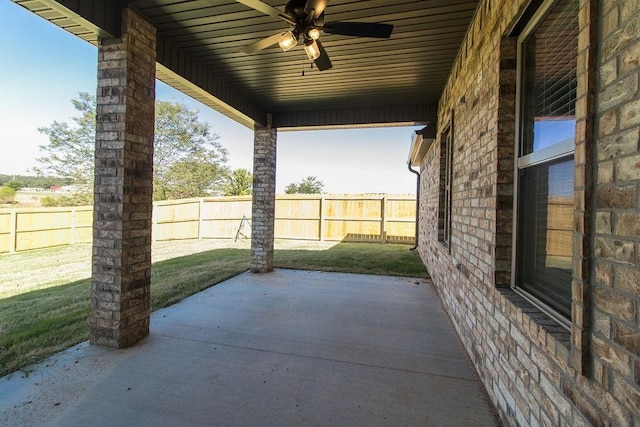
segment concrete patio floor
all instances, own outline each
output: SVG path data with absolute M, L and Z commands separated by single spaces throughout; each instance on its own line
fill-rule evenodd
M 0 379 L 0 425 L 120 426 L 374 426 L 378 425 L 457 426 L 479 426 L 498 425 L 487 396 L 443 310 L 431 283 L 423 279 L 287 270 L 261 275 L 244 273 L 152 315 L 151 335 L 130 349 L 118 350 L 79 344 L 27 370 Z

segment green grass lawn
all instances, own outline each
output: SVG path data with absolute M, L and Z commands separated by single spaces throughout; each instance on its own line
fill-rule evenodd
M 76 245 L 0 256 L 0 376 L 26 367 L 88 338 L 89 328 L 91 249 L 90 245 Z M 250 253 L 248 241 L 181 241 L 155 243 L 152 268 L 152 311 L 167 306 L 249 269 Z M 427 273 L 417 254 L 404 245 L 369 243 L 350 243 L 330 244 L 323 242 L 284 242 L 277 242 L 274 263 L 275 267 L 415 277 L 427 277 Z

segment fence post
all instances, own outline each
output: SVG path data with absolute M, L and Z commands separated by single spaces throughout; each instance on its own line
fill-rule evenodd
M 324 194 L 322 194 L 319 201 L 319 241 L 324 241 L 324 234 L 325 230 L 324 221 L 324 212 L 325 198 Z
M 71 211 L 71 229 L 70 244 L 75 244 L 76 242 L 76 216 L 77 208 L 72 206 Z
M 152 242 L 158 241 L 157 240 L 156 233 L 153 232 L 154 229 L 157 230 L 157 202 L 153 202 L 152 213 L 152 234 L 151 232 Z
M 381 203 L 381 242 L 386 244 L 387 240 L 386 234 L 387 232 L 387 217 L 386 213 L 387 201 L 387 196 L 386 194 L 382 196 Z
M 16 253 L 17 243 L 17 213 L 16 209 L 12 209 L 10 215 L 10 230 L 9 228 L 10 233 L 9 240 L 9 253 Z
M 198 239 L 201 240 L 203 239 L 203 225 L 204 221 L 203 217 L 204 205 L 204 198 L 200 198 L 199 202 L 198 219 Z

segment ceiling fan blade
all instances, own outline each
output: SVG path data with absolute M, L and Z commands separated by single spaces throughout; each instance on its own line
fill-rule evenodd
M 330 0 L 307 0 L 304 11 L 307 15 L 313 10 L 315 15 L 309 18 L 313 19 L 319 17 L 323 12 Z
M 260 40 L 254 43 L 243 48 L 243 53 L 251 54 L 259 51 L 278 43 L 279 39 L 286 32 L 281 32 Z
M 320 53 L 320 55 L 314 62 L 319 71 L 327 70 L 333 68 L 329 57 L 326 51 L 322 45 L 319 40 L 316 40 Z
M 393 25 L 388 24 L 355 22 L 329 22 L 324 24 L 323 29 L 324 33 L 350 36 L 380 38 L 389 38 L 393 30 Z
M 278 18 L 290 24 L 291 25 L 295 26 L 296 24 L 289 16 L 275 8 L 259 0 L 235 0 L 239 3 L 273 17 Z

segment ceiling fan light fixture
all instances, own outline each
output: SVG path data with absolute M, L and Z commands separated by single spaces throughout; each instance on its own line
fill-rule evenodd
M 313 61 L 320 57 L 321 53 L 318 45 L 315 40 L 311 39 L 312 40 L 305 40 L 304 48 L 310 61 Z
M 284 32 L 278 41 L 279 46 L 286 52 L 292 48 L 297 45 L 297 40 L 293 33 L 290 31 L 286 31 L 288 32 Z
M 317 40 L 320 37 L 320 33 L 319 29 L 315 28 L 312 28 L 307 31 L 306 36 L 307 39 Z
M 319 71 L 324 71 L 332 68 L 331 60 L 319 38 L 322 32 L 326 35 L 335 35 L 372 38 L 387 39 L 391 36 L 394 26 L 390 24 L 365 22 L 341 21 L 325 22 L 325 10 L 330 0 L 288 0 L 284 8 L 284 13 L 263 0 L 237 0 L 235 1 L 261 13 L 282 20 L 289 25 L 289 30 L 283 30 L 253 43 L 241 50 L 245 53 L 252 54 L 273 46 L 277 43 L 286 52 L 296 46 L 301 39 L 307 56 Z

